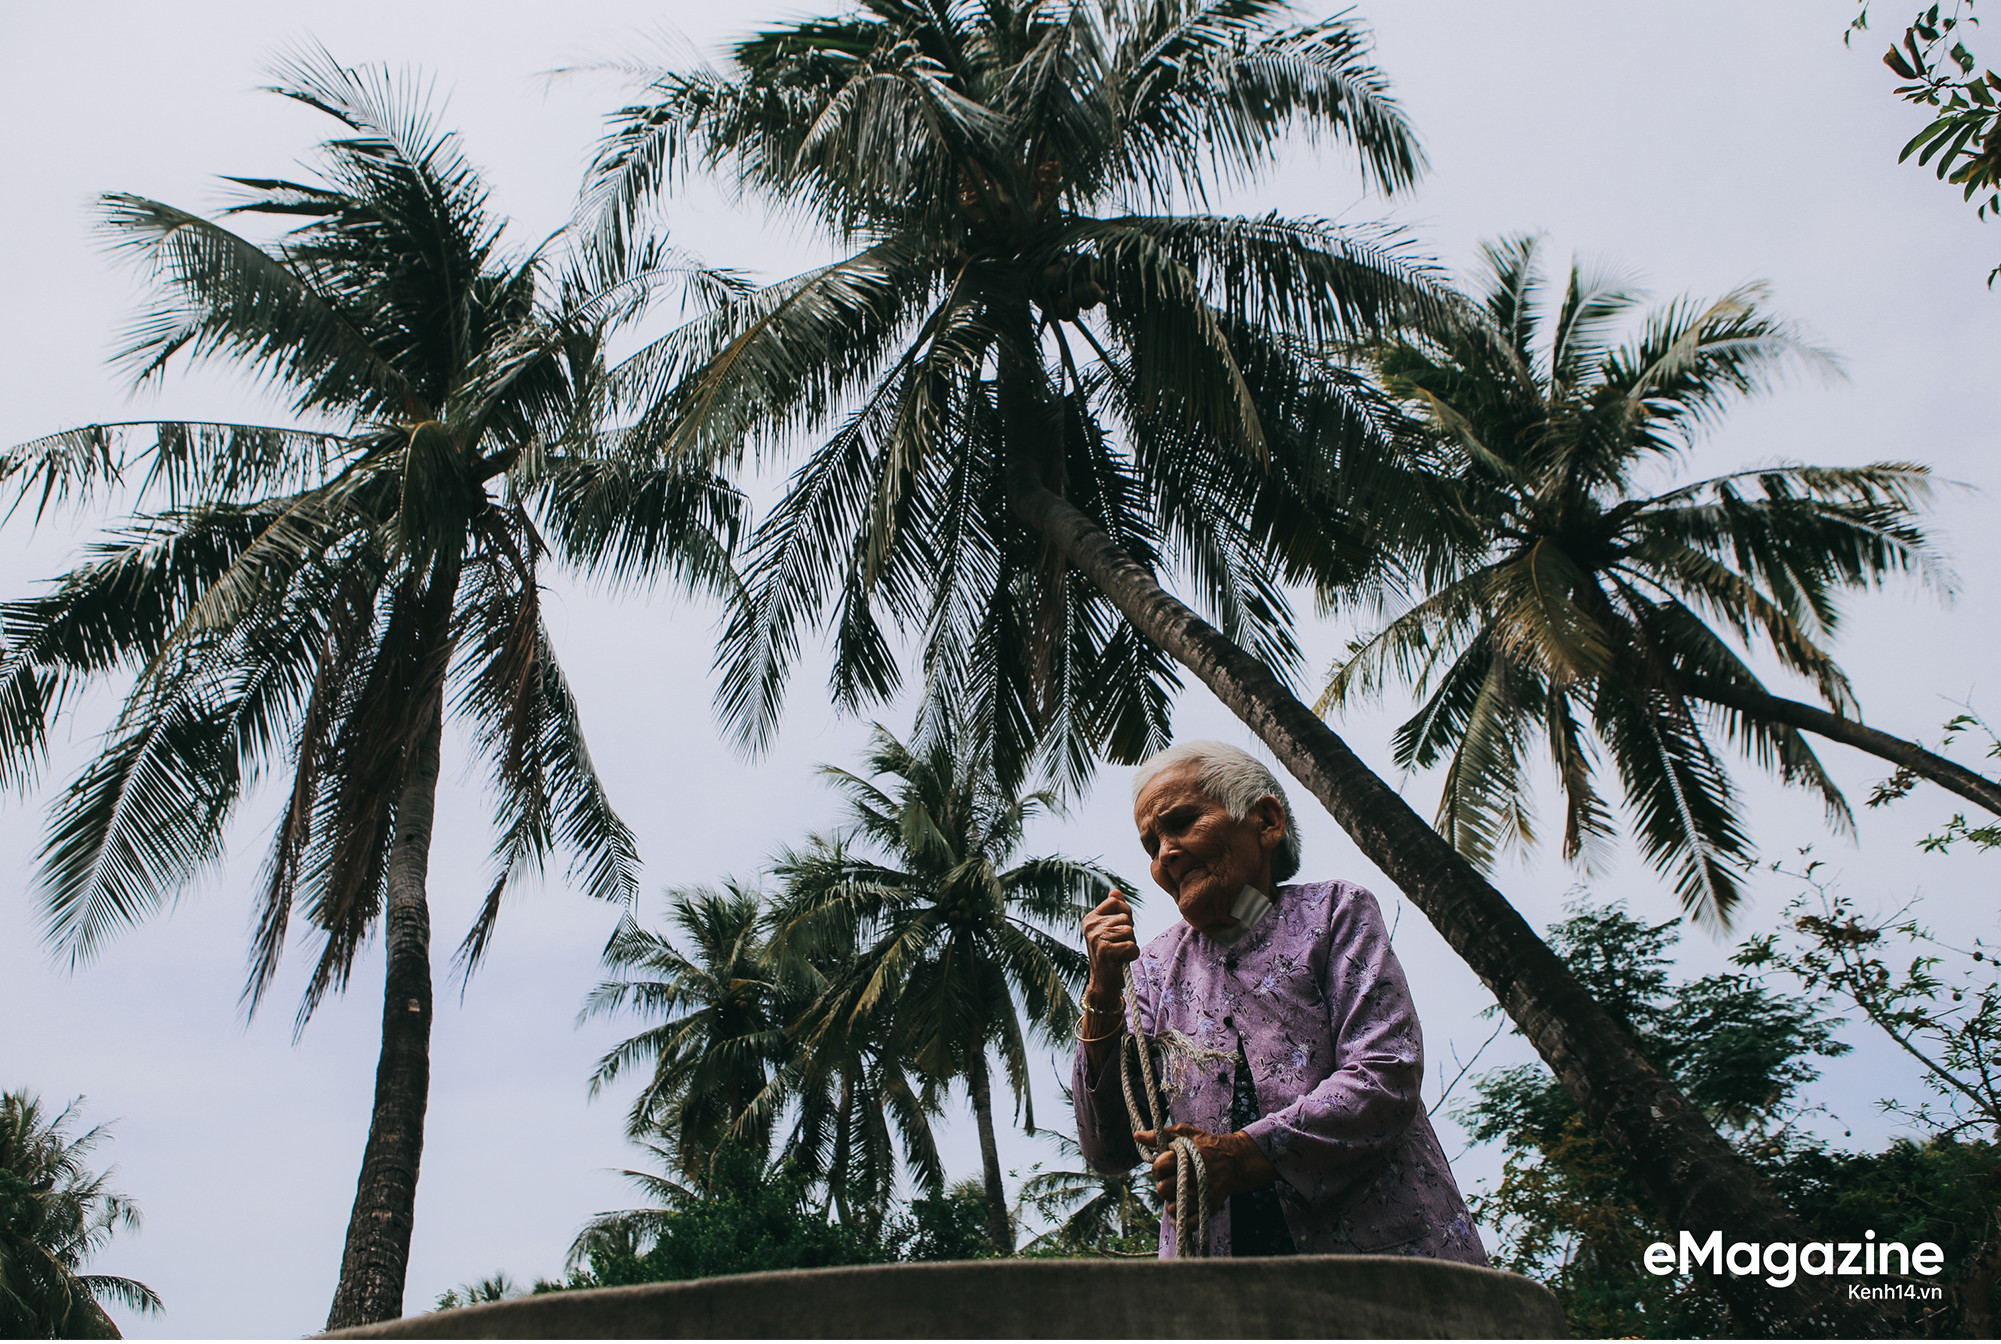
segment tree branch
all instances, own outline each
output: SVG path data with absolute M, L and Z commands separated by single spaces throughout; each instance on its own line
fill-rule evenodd
M 1692 697 L 1849 745 L 1904 768 L 1996 814 L 2001 816 L 2001 785 L 1908 741 L 1815 706 L 1775 696 L 1759 688 L 1683 675 L 1680 687 Z

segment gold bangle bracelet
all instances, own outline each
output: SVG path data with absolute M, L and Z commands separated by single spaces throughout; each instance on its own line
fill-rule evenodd
M 1122 1022 L 1110 1032 L 1095 1036 L 1088 1036 L 1083 1033 L 1081 1020 L 1077 1029 L 1077 1037 L 1079 1041 L 1087 1045 L 1113 1039 L 1123 1034 L 1124 1026 Z

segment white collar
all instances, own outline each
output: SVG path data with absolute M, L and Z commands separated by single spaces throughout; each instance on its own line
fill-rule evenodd
M 1235 944 L 1255 926 L 1273 906 L 1270 898 L 1253 886 L 1247 884 L 1242 888 L 1229 913 L 1236 922 L 1234 926 L 1208 935 L 1214 940 L 1227 946 Z

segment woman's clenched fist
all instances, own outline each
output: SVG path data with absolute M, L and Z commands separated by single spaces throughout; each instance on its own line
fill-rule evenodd
M 1123 990 L 1123 967 L 1138 957 L 1139 953 L 1130 906 L 1115 888 L 1109 896 L 1084 918 L 1083 927 L 1089 959 L 1089 984 L 1087 995 L 1097 999 L 1114 998 Z

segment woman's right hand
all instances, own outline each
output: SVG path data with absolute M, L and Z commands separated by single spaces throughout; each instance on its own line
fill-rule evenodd
M 1119 890 L 1114 889 L 1106 899 L 1085 917 L 1083 925 L 1089 960 L 1089 984 L 1087 996 L 1115 1001 L 1123 989 L 1123 967 L 1139 956 L 1131 909 Z

